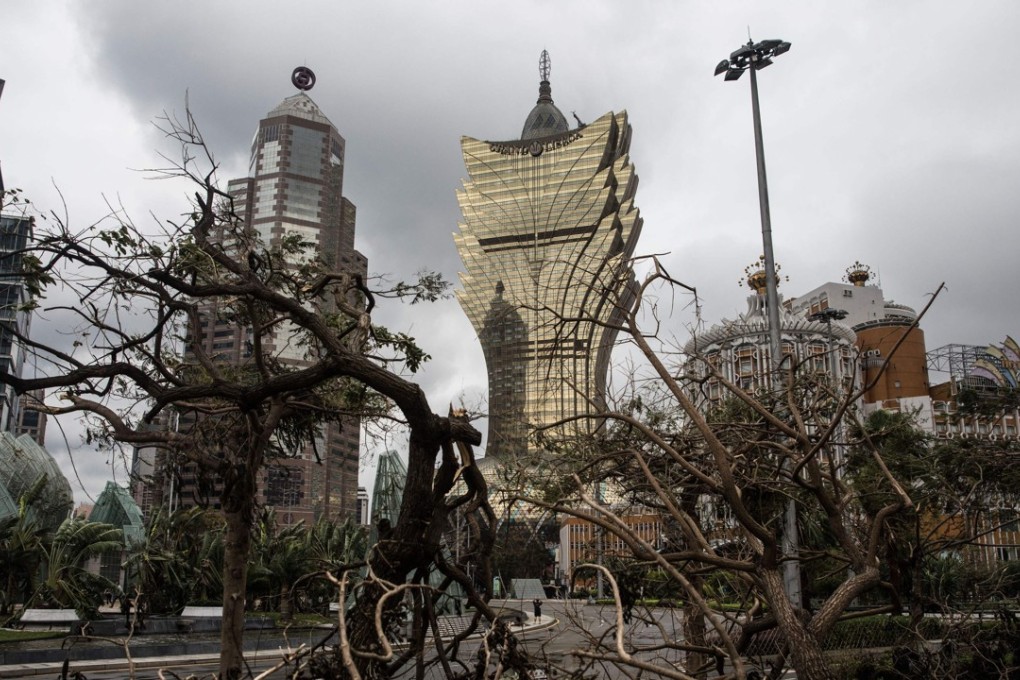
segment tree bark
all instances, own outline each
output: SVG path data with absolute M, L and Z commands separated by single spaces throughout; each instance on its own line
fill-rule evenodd
M 707 648 L 706 639 L 706 625 L 705 616 L 693 598 L 685 594 L 683 610 L 683 624 L 684 644 Z M 699 680 L 707 678 L 707 671 L 700 670 L 707 660 L 706 654 L 689 651 L 686 655 L 686 672 Z M 700 524 L 700 515 L 697 505 L 697 497 L 694 493 L 684 495 L 681 500 L 682 509 L 689 516 L 694 519 Z M 699 573 L 690 573 L 688 577 L 691 588 L 702 594 L 705 578 Z
M 685 597 L 686 603 L 683 608 L 684 644 L 702 647 L 706 647 L 706 627 L 705 616 L 696 603 Z M 706 655 L 700 652 L 688 651 L 686 655 L 686 672 L 699 680 L 707 678 L 707 670 L 700 670 L 706 661 Z M 692 575 L 689 579 L 693 587 L 700 589 L 704 580 L 702 576 Z
M 289 583 L 282 583 L 279 592 L 280 602 L 280 620 L 284 622 L 290 622 L 293 618 L 293 603 L 291 595 L 291 588 Z
M 225 523 L 223 590 L 223 616 L 221 632 L 221 651 L 219 675 L 220 680 L 236 680 L 242 676 L 244 666 L 243 653 L 243 634 L 245 619 L 245 605 L 248 565 L 251 543 L 251 527 L 256 496 L 255 475 L 244 465 L 236 467 L 227 475 L 221 500 Z
M 774 613 L 781 638 L 789 647 L 791 663 L 799 680 L 835 680 L 835 676 L 826 661 L 818 639 L 808 631 L 805 625 L 798 616 L 798 610 L 791 604 L 784 591 L 782 578 L 779 569 L 763 569 L 761 574 L 765 591 L 768 596 L 770 605 Z

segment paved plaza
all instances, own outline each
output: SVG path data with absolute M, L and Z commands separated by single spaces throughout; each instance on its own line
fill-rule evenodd
M 504 600 L 491 603 L 503 612 L 519 612 L 524 623 L 518 630 L 518 638 L 536 662 L 554 668 L 571 669 L 577 667 L 578 661 L 573 652 L 580 649 L 592 649 L 594 640 L 601 640 L 605 646 L 613 646 L 615 638 L 615 610 L 609 605 L 589 604 L 582 600 L 546 600 L 542 602 L 542 616 L 536 619 L 533 613 L 533 602 L 529 600 Z M 639 611 L 625 627 L 624 636 L 628 651 L 643 661 L 674 666 L 682 661 L 679 651 L 662 649 L 663 640 L 679 640 L 682 634 L 682 610 L 658 607 Z M 204 647 L 205 652 L 146 656 L 140 655 L 134 660 L 136 677 L 140 680 L 158 677 L 159 669 L 198 675 L 215 672 L 218 656 Z M 260 641 L 258 649 L 247 652 L 247 659 L 256 672 L 267 669 L 279 660 L 279 651 L 285 643 L 279 631 L 267 632 L 249 631 L 245 641 Z M 121 658 L 72 662 L 71 669 L 85 674 L 90 680 L 125 677 L 128 662 Z M 61 670 L 61 662 L 47 662 L 0 666 L 0 678 L 57 677 Z M 291 636 L 290 643 L 313 643 L 328 631 L 301 631 L 301 639 Z M 595 670 L 601 678 L 625 677 L 624 673 L 604 663 Z M 215 636 L 196 636 L 189 639 L 196 649 L 210 642 L 215 643 Z M 467 643 L 461 658 L 472 659 L 479 643 L 475 640 Z M 39 643 L 60 647 L 61 639 L 55 639 Z

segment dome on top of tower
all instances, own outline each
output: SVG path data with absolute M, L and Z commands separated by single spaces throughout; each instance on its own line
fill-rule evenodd
M 285 99 L 276 107 L 270 111 L 267 117 L 271 117 L 283 115 L 290 115 L 317 122 L 332 125 L 331 121 L 326 117 L 316 103 L 304 92 L 300 92 Z
M 543 50 L 540 60 L 540 95 L 535 106 L 529 114 L 524 124 L 521 137 L 522 140 L 539 138 L 566 132 L 570 128 L 564 115 L 554 104 L 551 95 L 551 86 L 549 81 L 550 63 L 548 52 Z

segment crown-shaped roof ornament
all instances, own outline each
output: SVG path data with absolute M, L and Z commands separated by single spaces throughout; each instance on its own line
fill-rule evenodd
M 856 260 L 851 266 L 846 269 L 846 273 L 844 279 L 856 287 L 863 287 L 870 278 L 871 269 L 869 265 L 863 264 Z
M 765 266 L 765 258 L 762 254 L 757 260 L 745 268 L 745 278 L 738 281 L 738 286 L 746 285 L 759 295 L 765 294 L 767 277 Z M 775 266 L 777 289 L 781 280 L 789 280 L 788 277 L 780 277 L 781 265 L 777 262 Z

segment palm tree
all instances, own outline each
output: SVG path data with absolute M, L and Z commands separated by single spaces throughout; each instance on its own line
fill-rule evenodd
M 126 560 L 128 571 L 146 597 L 152 612 L 177 614 L 190 602 L 220 599 L 223 587 L 217 571 L 222 561 L 215 556 L 222 555 L 222 520 L 217 513 L 198 507 L 170 512 L 161 507 L 154 512 L 147 524 L 144 540 L 130 548 Z
M 90 522 L 78 516 L 64 521 L 57 530 L 50 545 L 43 550 L 44 564 L 43 579 L 32 598 L 32 603 L 38 606 L 52 606 L 73 608 L 84 618 L 93 618 L 98 615 L 98 608 L 105 590 L 117 588 L 115 584 L 103 576 L 89 572 L 86 566 L 91 559 L 113 551 L 119 552 L 124 549 L 123 531 L 106 523 Z
M 16 602 L 24 602 L 34 592 L 47 537 L 47 531 L 37 521 L 29 511 L 29 507 L 42 491 L 46 481 L 45 477 L 41 477 L 35 485 L 19 498 L 18 514 L 0 521 L 0 574 L 6 574 L 3 584 L 2 599 L 0 603 L 0 614 L 7 615 L 11 613 Z
M 302 523 L 282 528 L 277 526 L 275 512 L 267 510 L 259 518 L 254 529 L 253 552 L 256 559 L 249 572 L 249 581 L 253 594 L 261 592 L 273 597 L 278 595 L 281 620 L 288 621 L 293 618 L 294 585 L 313 570 L 309 544 L 309 532 Z
M 309 530 L 309 545 L 312 570 L 320 575 L 309 583 L 309 592 L 314 602 L 326 604 L 337 599 L 337 587 L 321 575 L 327 571 L 339 576 L 348 567 L 363 564 L 366 558 L 368 546 L 368 537 L 366 527 L 356 524 L 349 516 L 340 522 L 335 522 L 321 516 Z M 350 575 L 358 577 L 360 572 L 354 571 Z M 355 589 L 352 584 L 351 593 Z
M 222 603 L 224 589 L 223 576 L 225 566 L 225 550 L 226 526 L 222 515 L 218 512 L 212 512 L 215 522 L 216 529 L 204 533 L 195 547 L 195 563 L 196 569 L 194 583 L 192 591 L 192 601 L 216 604 Z
M 335 522 L 321 516 L 311 528 L 309 540 L 312 557 L 318 570 L 338 571 L 340 567 L 364 561 L 367 550 L 367 533 L 365 527 L 357 524 L 349 517 L 340 522 Z

